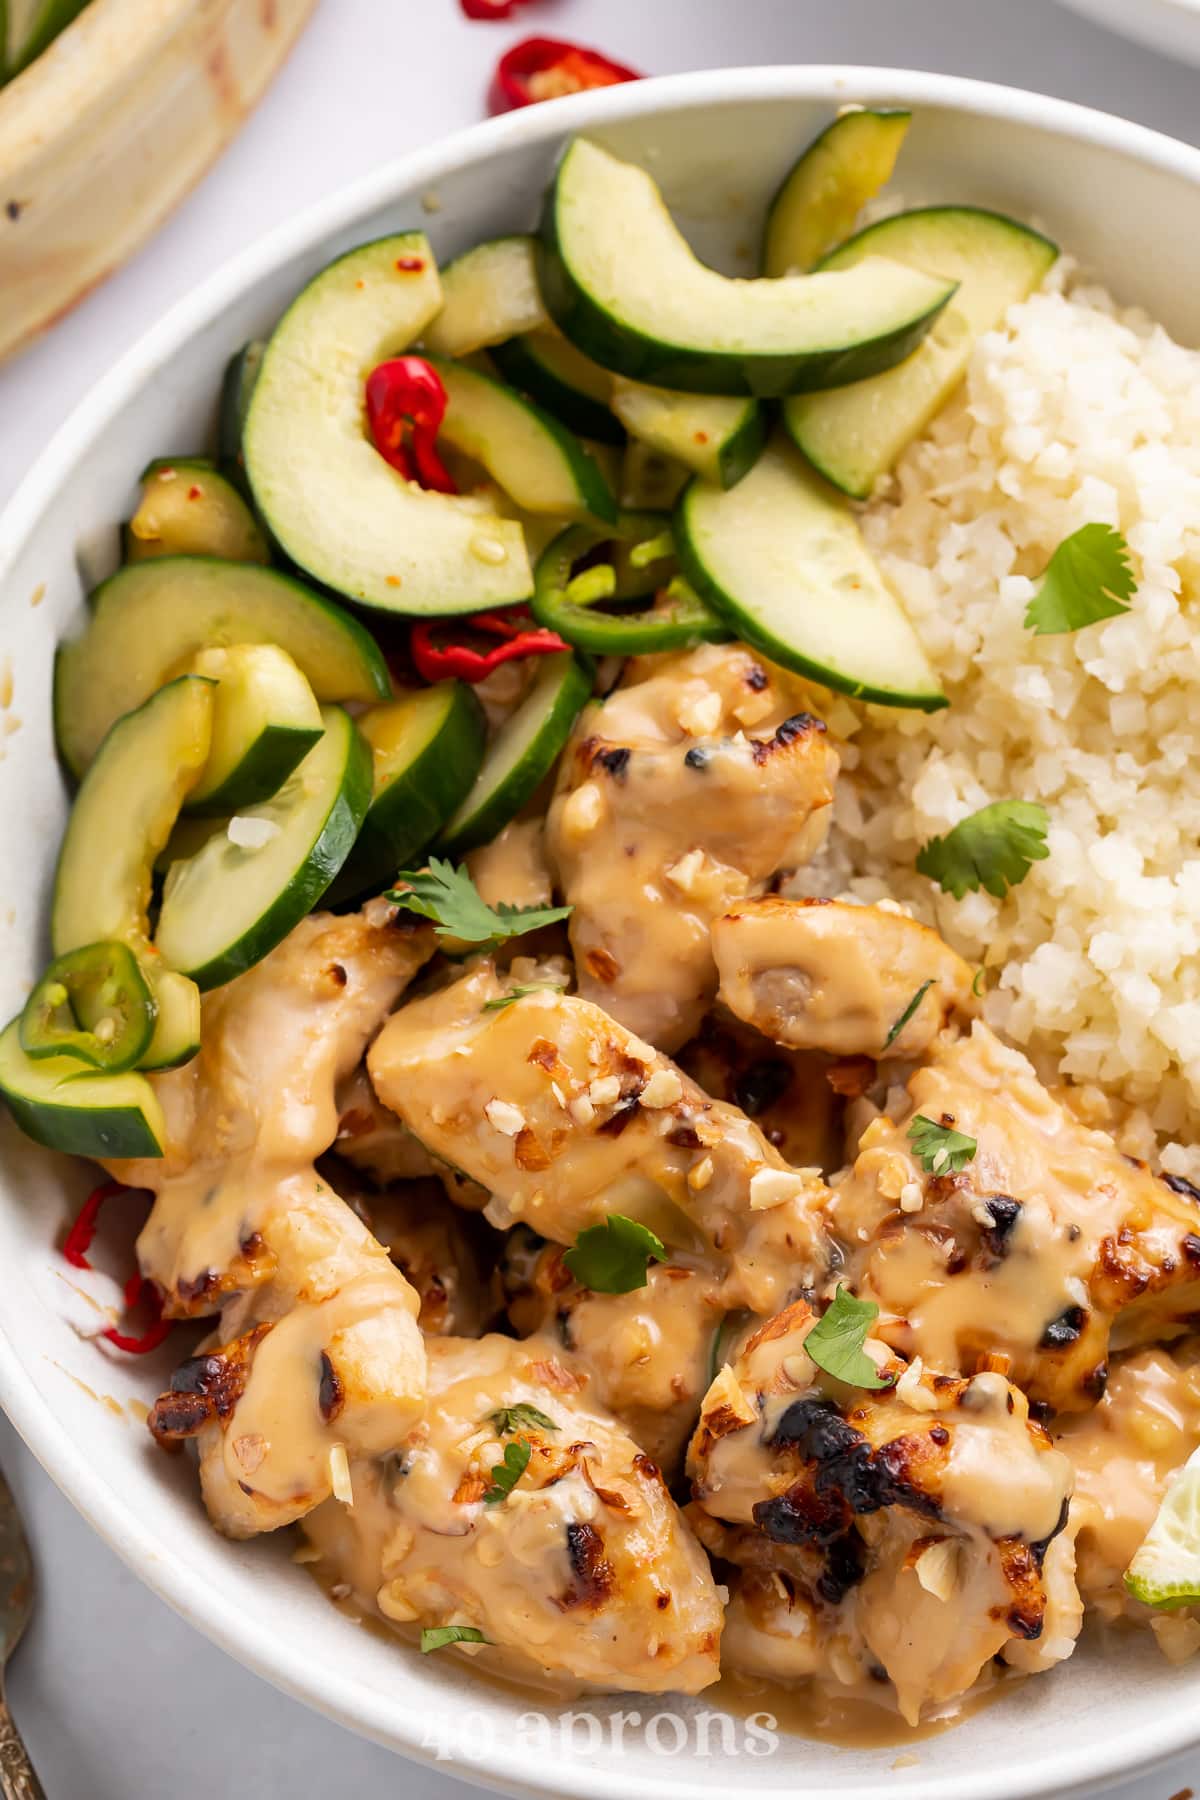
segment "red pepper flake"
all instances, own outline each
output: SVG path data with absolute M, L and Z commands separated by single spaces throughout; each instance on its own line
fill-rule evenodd
M 150 1320 L 147 1330 L 139 1336 L 128 1335 L 113 1327 L 106 1328 L 100 1335 L 117 1348 L 129 1354 L 147 1354 L 161 1345 L 169 1333 L 170 1323 L 162 1317 L 162 1299 L 156 1285 L 135 1271 L 125 1283 L 123 1294 L 125 1311 L 130 1312 L 141 1303 L 149 1310 Z M 63 1257 L 71 1266 L 84 1270 L 92 1270 L 94 1266 L 86 1255 L 95 1238 L 100 1212 L 107 1201 L 115 1197 L 143 1191 L 110 1180 L 96 1187 L 88 1197 L 68 1233 L 62 1248 Z
M 575 93 L 609 87 L 642 78 L 639 72 L 610 58 L 598 51 L 561 40 L 533 37 L 514 45 L 501 57 L 494 76 L 490 94 L 490 111 L 498 113 Z
M 418 481 L 425 489 L 455 495 L 459 490 L 437 454 L 435 442 L 446 412 L 447 396 L 437 371 L 423 358 L 406 355 L 380 364 L 371 372 L 366 384 L 366 407 L 369 429 L 376 448 L 388 463 L 409 481 Z
M 193 485 L 189 490 L 187 496 L 188 500 L 193 501 L 201 497 L 202 489 L 198 486 Z
M 414 256 L 406 256 L 397 259 L 395 263 L 396 270 L 402 273 L 415 273 L 423 271 L 426 266 L 425 259 Z
M 460 620 L 425 620 L 413 625 L 410 642 L 412 660 L 422 678 L 433 684 L 452 677 L 476 685 L 501 664 L 529 656 L 562 653 L 570 648 L 558 634 L 543 627 L 531 626 L 528 608 L 518 607 L 501 611 L 479 613 Z M 503 640 L 492 649 L 482 651 L 466 643 L 435 643 L 434 634 L 453 629 L 472 632 Z

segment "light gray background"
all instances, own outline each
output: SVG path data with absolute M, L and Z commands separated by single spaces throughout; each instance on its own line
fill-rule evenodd
M 178 296 L 267 227 L 391 157 L 480 117 L 491 63 L 508 42 L 532 32 L 573 36 L 651 73 L 751 63 L 852 62 L 952 72 L 1032 88 L 1115 112 L 1200 143 L 1200 76 L 1083 23 L 1046 0 L 546 0 L 507 25 L 466 23 L 455 0 L 324 0 L 307 34 L 239 140 L 152 245 L 45 340 L 0 373 L 0 503 L 5 499 L 79 396 Z M 25 1512 L 39 1567 L 40 1597 L 34 1622 L 10 1673 L 9 1694 L 51 1800 L 209 1800 L 219 1796 L 325 1800 L 326 1795 L 404 1795 L 407 1800 L 465 1800 L 471 1790 L 448 1777 L 419 1770 L 315 1717 L 227 1659 L 149 1593 L 84 1525 L 0 1418 L 0 1457 Z M 1118 1800 L 1163 1800 L 1200 1783 L 1200 1754 L 1120 1790 Z

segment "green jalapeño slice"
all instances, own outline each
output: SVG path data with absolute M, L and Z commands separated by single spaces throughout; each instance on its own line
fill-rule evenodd
M 19 1032 L 21 1048 L 32 1059 L 69 1056 L 97 1069 L 115 1073 L 133 1068 L 146 1051 L 153 1035 L 157 1008 L 134 953 L 124 944 L 106 941 L 78 948 L 56 959 L 32 991 L 21 1017 Z

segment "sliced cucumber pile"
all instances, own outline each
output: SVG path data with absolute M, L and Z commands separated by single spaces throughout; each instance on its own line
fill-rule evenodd
M 462 357 L 549 324 L 537 280 L 534 239 L 516 235 L 487 241 L 447 264 L 441 274 L 441 307 L 424 332 L 425 348 L 441 356 Z
M 60 646 L 55 667 L 54 714 L 58 751 L 73 774 L 82 774 L 114 721 L 138 706 L 205 648 L 272 643 L 288 654 L 303 673 L 318 700 L 369 702 L 390 696 L 392 686 L 384 659 L 371 636 L 348 614 L 290 578 L 257 566 L 191 558 L 159 560 L 122 569 L 96 591 L 83 635 Z
M 206 990 L 229 981 L 266 955 L 316 905 L 348 858 L 372 797 L 371 755 L 364 740 L 342 708 L 323 709 L 324 735 L 275 796 L 232 819 L 224 832 L 216 832 L 192 858 L 170 865 L 164 887 L 154 944 L 166 962 Z
M 309 684 L 294 661 L 274 645 L 262 644 L 204 649 L 193 659 L 192 672 L 217 682 L 210 751 L 202 777 L 186 796 L 186 810 L 206 814 L 230 814 L 267 799 L 275 793 L 323 733 L 320 708 Z
M 18 1020 L 13 1020 L 0 1035 L 0 1093 L 21 1130 L 34 1141 L 59 1151 L 91 1158 L 152 1158 L 164 1155 L 166 1128 L 161 1106 L 149 1081 L 139 1073 L 100 1074 L 88 1069 L 72 1056 L 32 1059 L 20 1048 Z
M 1058 247 L 1042 235 L 1002 215 L 974 208 L 936 207 L 894 215 L 860 233 L 826 259 L 825 269 L 848 269 L 880 254 L 942 275 L 958 283 L 954 297 L 916 351 L 904 363 L 870 380 L 826 393 L 793 397 L 784 402 L 783 419 L 791 438 L 825 477 L 854 498 L 868 498 L 881 476 L 891 470 L 907 445 L 923 432 L 960 384 L 978 337 L 1002 324 L 1008 309 L 1037 289 L 1057 258 Z
M 909 620 L 869 555 L 850 507 L 815 475 L 787 441 L 774 441 L 740 485 L 727 492 L 695 479 L 685 491 L 675 513 L 674 526 L 680 565 L 693 586 L 745 641 L 774 661 L 829 686 L 885 705 L 935 710 L 947 704 Z
M 444 682 L 366 711 L 356 722 L 373 756 L 373 796 L 354 849 L 330 892 L 331 903 L 358 896 L 391 882 L 400 868 L 413 866 L 472 788 L 483 760 L 486 738 L 486 716 L 472 689 L 461 682 Z
M 440 358 L 430 357 L 448 397 L 440 438 L 482 465 L 518 506 L 530 513 L 548 513 L 571 520 L 594 518 L 611 521 L 616 517 L 616 501 L 599 468 L 580 443 L 556 418 L 506 385 L 481 372 Z
M 785 179 L 769 207 L 763 249 L 763 270 L 769 278 L 807 272 L 816 266 L 830 248 L 846 239 L 854 228 L 859 212 L 889 181 L 912 119 L 908 111 L 859 109 L 842 113 L 809 145 Z
M 591 667 L 572 654 L 544 656 L 528 694 L 502 727 L 490 747 L 471 790 L 445 826 L 437 847 L 443 855 L 456 859 L 494 837 L 520 811 L 549 772 L 567 740 L 575 720 L 592 691 Z
M 766 411 L 761 402 L 751 399 L 686 394 L 618 379 L 613 384 L 612 408 L 631 436 L 722 487 L 731 487 L 745 475 L 760 453 L 766 440 Z
M 614 378 L 551 328 L 519 335 L 493 347 L 490 353 L 493 363 L 511 385 L 523 391 L 580 436 L 602 444 L 623 445 L 626 435 L 625 428 L 610 408 Z
M 753 280 L 731 280 L 700 263 L 682 237 L 650 175 L 584 139 L 575 139 L 562 159 L 545 208 L 539 269 L 543 299 L 561 332 L 601 365 L 635 380 L 690 392 L 772 397 L 860 380 L 892 366 L 915 348 L 954 292 L 952 283 L 879 257 L 837 273 Z
M 142 474 L 143 500 L 129 523 L 125 538 L 127 562 L 138 562 L 161 557 L 201 555 L 219 557 L 229 561 L 266 564 L 271 560 L 267 542 L 244 499 L 234 485 L 208 463 L 195 458 L 156 459 Z
M 532 573 L 520 526 L 473 497 L 428 491 L 394 471 L 367 437 L 363 398 L 367 378 L 375 367 L 407 348 L 433 320 L 443 297 L 432 253 L 423 233 L 409 233 L 377 241 L 347 254 L 318 274 L 293 303 L 271 337 L 250 402 L 242 441 L 246 471 L 257 509 L 287 556 L 309 574 L 354 603 L 391 612 L 440 616 L 526 601 L 532 592 Z

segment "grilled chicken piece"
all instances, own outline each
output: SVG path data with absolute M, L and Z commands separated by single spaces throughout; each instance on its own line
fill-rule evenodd
M 1181 1335 L 1200 1306 L 1200 1210 L 1193 1199 L 1122 1155 L 1105 1133 L 1085 1128 L 1041 1085 L 1027 1060 L 978 1023 L 969 1037 L 936 1047 L 932 1061 L 908 1082 L 909 1108 L 897 1122 L 881 1116 L 865 1130 L 851 1175 L 834 1186 L 830 1214 L 833 1230 L 850 1249 L 849 1276 L 861 1297 L 877 1300 L 885 1313 L 879 1333 L 905 1355 L 919 1354 L 933 1367 L 970 1373 L 987 1352 L 1008 1356 L 1012 1377 L 1031 1398 L 1059 1411 L 1088 1410 L 1104 1393 L 1109 1349 Z M 960 1171 L 935 1176 L 925 1173 L 907 1137 L 918 1114 L 977 1140 L 978 1150 Z
M 821 722 L 803 709 L 804 691 L 794 677 L 765 663 L 742 645 L 723 645 L 634 661 L 617 691 L 585 708 L 562 760 L 558 788 L 547 819 L 547 849 L 573 913 L 569 925 L 581 993 L 662 1050 L 675 1050 L 694 1033 L 716 991 L 709 927 L 732 903 L 760 889 L 775 871 L 807 863 L 825 838 L 839 761 Z
M 479 1650 L 483 1665 L 567 1677 L 585 1685 L 645 1692 L 697 1692 L 717 1678 L 722 1612 L 707 1562 L 653 1463 L 589 1395 L 586 1371 L 550 1342 L 493 1337 L 429 1341 L 430 1411 L 387 1462 L 353 1465 L 354 1509 L 330 1505 L 306 1520 L 305 1531 L 361 1601 L 391 1621 L 476 1627 L 499 1650 Z M 496 1493 L 494 1471 L 522 1440 L 529 1448 L 528 1463 L 506 1496 Z M 502 1433 L 492 1415 L 513 1407 L 534 1408 L 551 1426 L 519 1413 Z
M 378 1455 L 409 1429 L 423 1410 L 425 1364 L 414 1291 L 380 1244 L 312 1166 L 337 1133 L 336 1082 L 359 1062 L 368 1039 L 432 947 L 427 933 L 390 925 L 391 909 L 373 907 L 360 916 L 311 916 L 249 973 L 204 998 L 203 1050 L 189 1066 L 155 1079 L 169 1126 L 167 1154 L 161 1162 L 113 1163 L 113 1173 L 157 1196 L 138 1246 L 141 1270 L 163 1290 L 168 1316 L 199 1316 L 223 1307 L 220 1325 L 206 1353 L 184 1365 L 151 1414 L 150 1427 L 161 1441 L 197 1438 L 205 1499 L 217 1527 L 238 1538 L 289 1523 L 330 1495 L 340 1454 Z
M 545 823 L 541 817 L 511 820 L 489 843 L 470 852 L 466 859 L 468 873 L 485 903 L 494 906 L 504 903 L 521 907 L 545 907 L 551 904 L 553 896 L 552 876 L 546 859 L 544 840 Z
M 831 1170 L 842 1166 L 842 1119 L 845 1093 L 840 1066 L 818 1053 L 789 1050 L 766 1044 L 760 1034 L 736 1020 L 714 1013 L 705 1018 L 696 1036 L 679 1052 L 678 1065 L 712 1098 L 735 1105 L 755 1122 L 765 1137 L 792 1167 Z M 874 1077 L 874 1064 L 870 1063 L 863 1085 Z
M 1123 1573 L 1150 1528 L 1171 1476 L 1200 1445 L 1200 1338 L 1190 1337 L 1168 1351 L 1148 1348 L 1126 1357 L 1114 1368 L 1105 1396 L 1089 1415 L 1069 1418 L 1055 1440 L 1074 1466 L 1076 1495 L 1072 1510 L 1077 1526 L 1078 1582 L 1086 1604 L 1108 1620 L 1124 1614 L 1145 1618 L 1147 1610 L 1124 1590 Z
M 607 1407 L 658 1465 L 673 1475 L 694 1426 L 701 1398 L 710 1380 L 714 1343 L 725 1312 L 718 1279 L 703 1269 L 673 1261 L 648 1267 L 646 1285 L 623 1294 L 598 1293 L 580 1285 L 565 1266 L 561 1246 L 547 1243 L 530 1255 L 519 1246 L 505 1269 L 510 1318 L 518 1332 L 554 1334 L 589 1372 L 591 1394 Z
M 482 1211 L 489 1198 L 486 1190 L 447 1164 L 431 1156 L 423 1144 L 402 1123 L 397 1116 L 377 1098 L 364 1062 L 337 1086 L 338 1127 L 334 1147 L 338 1157 L 384 1190 L 392 1183 L 435 1177 L 454 1204 L 469 1211 Z
M 481 1336 L 500 1310 L 499 1289 L 493 1280 L 501 1239 L 483 1222 L 449 1203 L 441 1183 L 432 1178 L 410 1180 L 379 1189 L 357 1186 L 331 1167 L 337 1159 L 326 1158 L 320 1167 L 334 1179 L 342 1193 L 416 1291 L 420 1302 L 419 1324 L 426 1335 Z
M 763 896 L 738 903 L 712 924 L 712 946 L 720 981 L 720 998 L 736 1016 L 779 1044 L 842 1056 L 861 1055 L 914 1060 L 924 1055 L 951 1017 L 971 1015 L 973 971 L 932 929 L 889 907 Z
M 482 962 L 458 983 L 401 1008 L 370 1049 L 368 1068 L 377 1093 L 436 1155 L 461 1168 L 492 1193 L 486 1216 L 501 1230 L 523 1220 L 540 1234 L 566 1244 L 614 1212 L 645 1222 L 672 1249 L 708 1259 L 723 1278 L 724 1304 L 767 1313 L 824 1278 L 831 1253 L 818 1212 L 827 1192 L 816 1173 L 790 1170 L 743 1113 L 711 1100 L 652 1048 L 584 999 L 538 990 L 493 1011 L 488 1004 L 508 991 L 489 962 Z
M 906 1368 L 877 1341 L 873 1361 L 899 1378 L 894 1390 L 871 1392 L 846 1386 L 821 1372 L 803 1348 L 816 1315 L 799 1301 L 757 1330 L 718 1375 L 703 1404 L 688 1463 L 698 1507 L 726 1525 L 718 1550 L 731 1561 L 762 1572 L 774 1553 L 789 1584 L 798 1637 L 842 1633 L 851 1683 L 873 1661 L 892 1679 L 901 1715 L 916 1724 L 923 1709 L 968 1692 L 986 1665 L 1013 1640 L 1035 1640 L 1042 1631 L 1048 1600 L 1042 1572 L 1047 1549 L 1067 1520 L 1071 1466 L 1029 1416 L 1025 1397 L 998 1373 L 984 1372 L 969 1381 Z M 807 1648 L 792 1661 L 802 1672 Z

